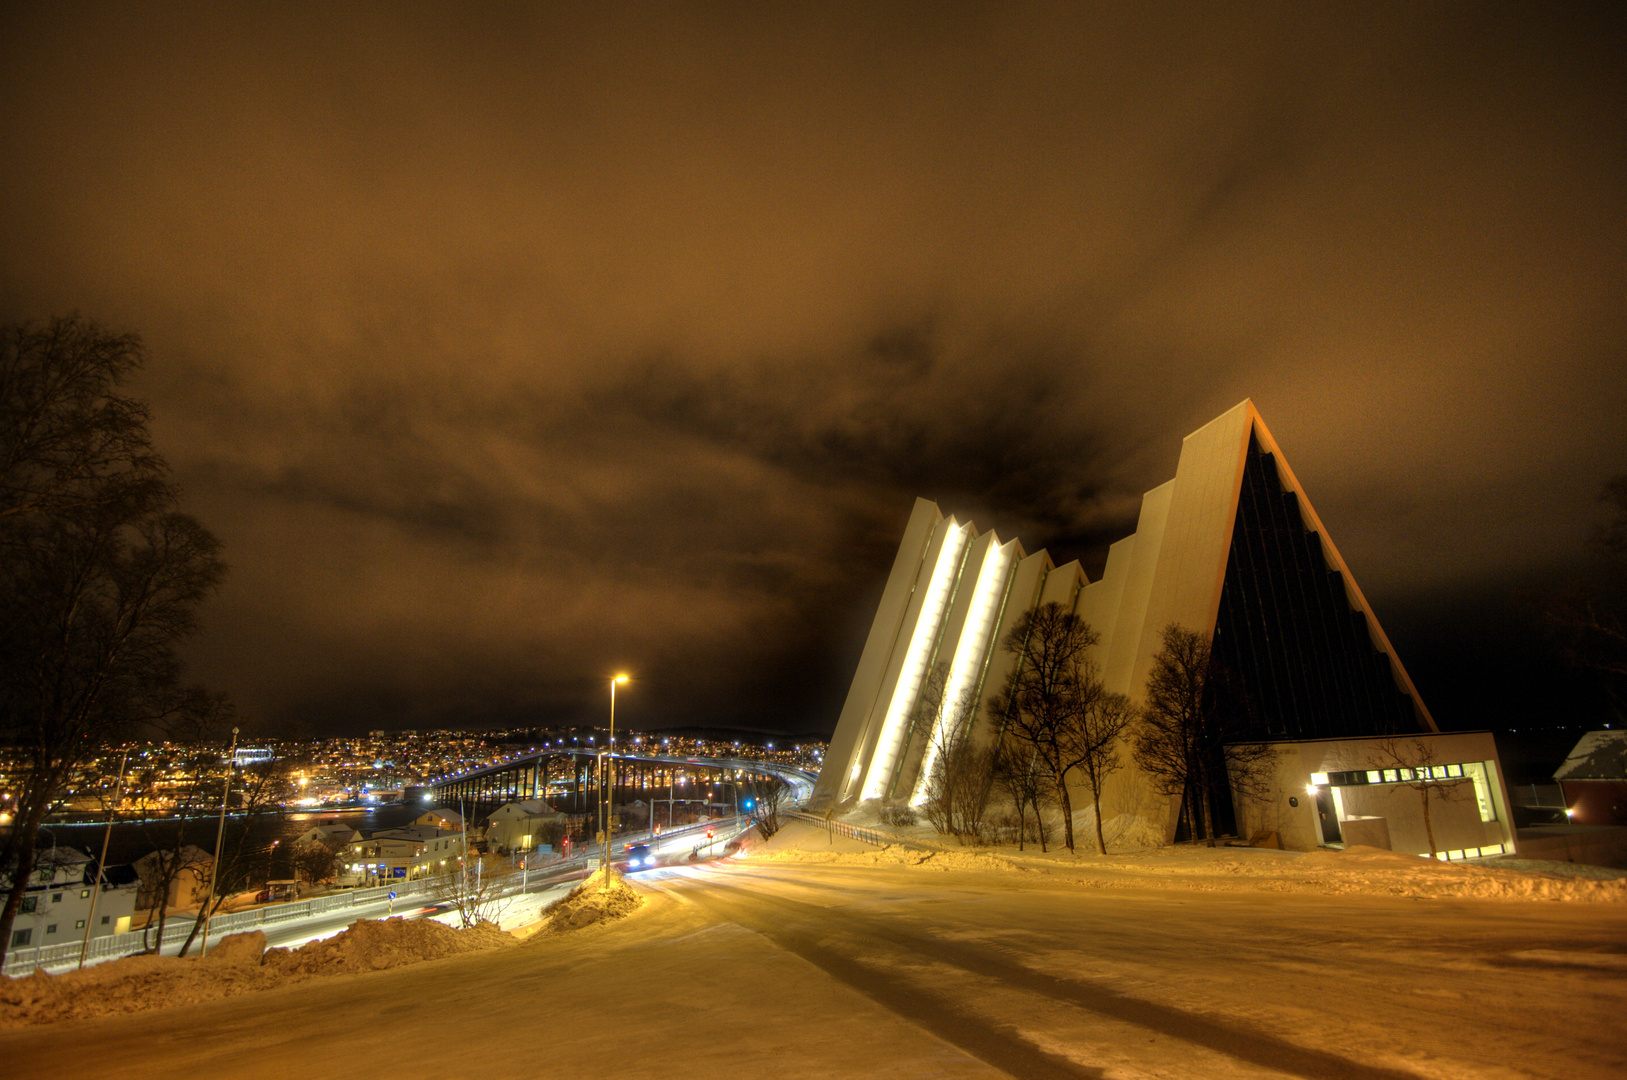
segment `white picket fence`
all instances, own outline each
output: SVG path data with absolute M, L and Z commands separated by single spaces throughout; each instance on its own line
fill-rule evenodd
M 400 900 L 422 893 L 430 888 L 433 879 L 424 878 L 377 887 L 335 893 L 292 902 L 262 906 L 212 917 L 209 924 L 211 942 L 226 935 L 339 909 L 383 902 L 393 888 Z M 81 940 L 12 950 L 6 958 L 3 975 L 16 977 L 28 975 L 38 968 L 50 970 L 77 966 L 82 945 Z M 145 950 L 152 935 L 137 931 L 92 937 L 86 955 L 86 964 L 135 954 Z M 191 931 L 194 919 L 189 915 L 167 920 L 160 951 L 183 942 Z

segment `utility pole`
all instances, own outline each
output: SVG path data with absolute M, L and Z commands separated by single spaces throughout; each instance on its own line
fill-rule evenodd
M 211 865 L 211 884 L 205 903 L 209 905 L 206 909 L 203 931 L 203 939 L 200 957 L 206 957 L 208 947 L 209 927 L 214 907 L 214 898 L 218 877 L 219 864 L 223 848 L 223 838 L 224 824 L 229 796 L 231 773 L 235 758 L 235 750 L 239 729 L 235 725 L 232 729 L 232 741 L 226 760 L 226 771 L 214 858 Z
M 129 752 L 127 747 L 123 753 L 113 799 L 110 806 L 107 826 L 100 858 L 98 862 L 97 878 L 92 890 L 90 910 L 87 919 L 78 966 L 79 970 L 84 967 L 88 950 L 88 943 L 92 934 L 96 910 L 105 875 L 105 866 L 110 839 L 115 817 L 122 795 L 122 779 L 125 772 Z

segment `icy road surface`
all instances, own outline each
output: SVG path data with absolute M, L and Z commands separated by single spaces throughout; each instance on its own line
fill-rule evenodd
M 214 1077 L 310 1077 L 387 1072 L 428 1077 L 1116 1077 L 1487 1077 L 1619 1078 L 1627 1075 L 1627 907 L 1617 903 L 1421 898 L 1247 888 L 1209 892 L 1151 873 L 1098 886 L 1030 870 L 940 871 L 905 865 L 828 865 L 751 859 L 635 875 L 649 902 L 627 920 L 505 949 L 361 975 L 334 977 L 208 1003 L 0 1032 L 0 1054 L 34 1072 L 70 1054 L 74 1076 L 146 1076 L 154 1070 Z

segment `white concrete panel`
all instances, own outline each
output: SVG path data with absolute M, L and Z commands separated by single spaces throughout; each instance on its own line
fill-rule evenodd
M 827 800 L 840 797 L 844 779 L 852 776 L 879 695 L 880 685 L 901 632 L 903 617 L 935 525 L 942 517 L 937 505 L 919 497 L 912 509 L 869 634 L 816 784 L 814 798 Z
M 954 657 L 970 616 L 980 572 L 989 553 L 998 547 L 998 538 L 992 530 L 970 540 L 963 546 L 959 571 L 952 589 L 946 616 L 943 620 L 938 640 L 929 660 L 929 666 Z M 968 533 L 975 532 L 968 522 Z
M 1046 577 L 1039 602 L 1040 605 L 1055 602 L 1070 612 L 1074 610 L 1080 590 L 1089 582 L 1078 561 L 1072 561 L 1051 571 Z
M 857 796 L 871 768 L 882 728 L 908 657 L 910 646 L 916 642 L 920 616 L 929 590 L 930 578 L 936 570 L 945 541 L 957 524 L 950 518 L 943 518 L 935 523 L 901 621 L 898 635 L 888 659 L 864 733 L 855 754 L 855 768 L 844 782 L 842 793 L 844 799 Z
M 1094 650 L 1094 658 L 1105 671 L 1107 655 L 1115 633 L 1136 538 L 1132 535 L 1115 543 L 1110 547 L 1102 578 L 1086 586 L 1081 592 L 1078 607 L 1079 614 L 1088 622 L 1099 637 L 1099 643 Z
M 925 587 L 917 590 L 917 602 L 912 602 L 913 615 L 909 641 L 891 685 L 882 689 L 890 702 L 869 751 L 860 791 L 861 800 L 884 797 L 892 779 L 893 768 L 903 751 L 908 734 L 909 722 L 960 569 L 962 553 L 971 528 L 950 518 L 938 524 L 941 538 L 934 542 L 938 551 L 928 553 L 933 568 Z
M 982 681 L 990 650 L 994 645 L 992 639 L 1010 578 L 1011 558 L 1015 545 L 999 546 L 992 530 L 984 536 L 967 560 L 962 580 L 975 576 L 975 583 L 968 589 L 964 584 L 960 592 L 969 598 L 965 617 L 955 645 L 945 695 L 945 716 L 968 690 L 975 695 Z M 930 777 L 940 743 L 936 726 L 927 733 L 922 759 L 910 802 L 918 804 L 925 798 L 925 783 Z
M 1249 436 L 1255 413 L 1251 402 L 1246 400 L 1184 439 L 1152 587 L 1129 681 L 1131 696 L 1140 699 L 1165 627 L 1173 622 L 1207 637 L 1212 635 L 1224 578 Z
M 967 522 L 968 542 L 963 546 L 945 617 L 942 621 L 925 667 L 925 673 L 929 674 L 941 663 L 950 663 L 955 656 L 967 624 L 979 571 L 989 551 L 998 546 L 998 540 L 992 530 L 977 537 L 974 526 Z M 911 722 L 912 733 L 907 735 L 894 770 L 900 781 L 889 788 L 914 790 L 923 757 L 931 744 L 932 732 L 920 729 Z
M 1115 631 L 1103 663 L 1104 683 L 1110 691 L 1128 694 L 1139 701 L 1140 693 L 1131 693 L 1132 672 L 1141 640 L 1148 605 L 1159 560 L 1174 484 L 1173 479 L 1145 494 L 1126 570 L 1122 597 L 1115 623 Z
M 1048 554 L 1043 550 L 1019 559 L 1012 575 L 998 623 L 992 636 L 991 653 L 984 677 L 982 696 L 983 710 L 976 728 L 979 738 L 990 738 L 1000 727 L 998 718 L 988 716 L 987 701 L 1002 689 L 1009 678 L 1015 656 L 1005 650 L 1004 643 L 1013 626 L 1027 613 L 1031 612 L 1038 606 L 1040 591 L 1051 564 Z

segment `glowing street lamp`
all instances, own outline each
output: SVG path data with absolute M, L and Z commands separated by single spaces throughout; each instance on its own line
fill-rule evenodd
M 616 685 L 628 682 L 630 678 L 625 674 L 619 674 L 610 680 L 610 718 L 609 737 L 605 753 L 605 795 L 603 803 L 603 826 L 601 832 L 601 850 L 603 877 L 603 889 L 608 890 L 608 881 L 611 813 L 613 809 L 613 775 L 614 719 Z

